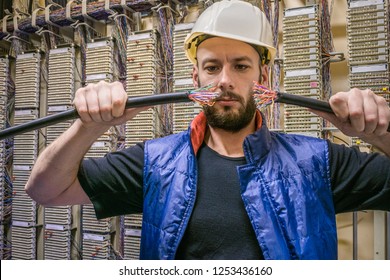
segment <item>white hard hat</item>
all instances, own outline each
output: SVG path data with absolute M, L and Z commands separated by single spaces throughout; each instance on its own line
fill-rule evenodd
M 193 28 L 190 34 L 186 37 L 184 45 L 185 52 L 189 60 L 196 65 L 196 56 L 197 48 L 201 42 L 210 37 L 221 37 L 238 40 L 249 44 L 256 48 L 266 63 L 273 60 L 277 51 L 273 46 L 272 32 L 271 27 L 264 13 L 258 8 L 249 3 L 237 0 L 225 0 L 215 3 L 209 7 L 200 15 Z

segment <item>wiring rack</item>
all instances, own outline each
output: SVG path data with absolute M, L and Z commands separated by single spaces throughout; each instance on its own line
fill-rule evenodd
M 146 13 L 150 12 L 151 8 L 156 5 L 155 2 L 148 0 L 108 0 L 108 10 L 106 4 L 107 1 L 93 0 L 86 0 L 72 1 L 68 0 L 66 7 L 55 9 L 50 9 L 51 3 L 45 7 L 45 13 L 37 15 L 37 11 L 44 9 L 38 8 L 35 13 L 35 19 L 30 16 L 26 17 L 21 20 L 16 28 L 22 32 L 29 33 L 35 32 L 37 27 L 45 26 L 46 27 L 52 25 L 58 27 L 66 27 L 78 20 L 83 22 L 89 20 L 99 22 L 107 22 L 112 20 L 111 16 L 116 12 L 120 12 L 125 11 Z M 12 24 L 6 24 L 5 29 L 0 26 L 0 38 L 15 30 L 15 26 Z M 188 0 L 184 2 L 188 5 Z
M 44 213 L 44 259 L 58 260 L 63 259 L 71 259 L 71 241 L 72 237 L 71 235 L 72 211 L 72 207 L 68 206 L 62 207 L 49 207 L 45 208 Z
M 107 259 L 108 259 L 111 253 L 111 234 L 100 234 L 90 233 L 84 232 L 82 237 L 83 243 L 83 259 L 95 260 L 102 259 L 100 260 Z
M 193 66 L 186 57 L 183 46 L 183 43 L 186 37 L 190 32 L 194 24 L 192 23 L 185 23 L 181 24 L 174 25 L 173 38 L 173 54 L 174 58 L 173 71 L 173 75 L 174 83 L 173 88 L 174 92 L 177 92 L 185 90 L 189 90 L 193 88 L 192 71 Z M 186 130 L 194 117 L 202 110 L 201 106 L 196 103 L 187 102 L 187 103 L 173 104 L 173 132 L 176 133 Z
M 157 62 L 157 31 L 153 29 L 148 31 L 135 34 L 129 36 L 127 42 L 127 62 L 126 66 L 127 72 L 127 83 L 126 92 L 129 97 L 158 94 L 157 89 L 159 89 L 159 79 L 158 74 L 159 72 Z M 146 111 L 142 112 L 130 121 L 126 123 L 126 146 L 128 147 L 140 142 L 154 138 L 160 135 L 161 131 L 161 125 L 158 116 L 158 112 L 156 108 L 151 108 Z
M 158 91 L 160 82 L 158 74 L 162 72 L 159 65 L 156 63 L 158 59 L 157 54 L 157 42 L 159 34 L 156 29 L 134 34 L 129 36 L 127 42 L 127 96 L 140 96 L 145 95 L 158 94 Z M 158 116 L 160 112 L 155 108 L 151 108 L 146 111 L 142 112 L 130 121 L 126 123 L 126 146 L 128 147 L 140 142 L 158 137 L 161 132 L 161 122 Z M 140 235 L 129 235 L 128 233 L 137 230 L 141 233 L 141 223 L 135 230 L 133 224 L 137 221 L 142 220 L 142 214 L 134 214 L 123 216 L 124 231 L 123 240 L 123 255 L 124 259 L 139 259 L 140 246 L 135 245 L 140 243 Z
M 10 249 L 8 245 L 5 229 L 5 225 L 8 224 L 10 218 L 12 203 L 12 185 L 10 176 L 8 169 L 10 162 L 10 158 L 11 158 L 9 141 L 5 140 L 0 141 L 0 260 L 9 259 L 10 255 Z M 8 121 L 8 103 L 9 87 L 10 63 L 9 58 L 5 57 L 0 59 L 0 129 L 6 128 Z
M 36 237 L 37 215 L 37 204 L 25 192 L 24 187 L 26 184 L 38 154 L 38 130 L 21 135 L 15 136 L 14 141 L 13 168 L 13 175 L 14 179 L 13 184 L 12 221 L 11 235 L 12 243 L 12 259 L 36 259 Z M 15 93 L 15 104 L 14 125 L 37 119 L 39 115 L 40 78 L 41 72 L 41 55 L 38 51 L 19 55 L 16 58 Z
M 111 236 L 115 231 L 115 218 L 110 218 L 97 220 L 93 206 L 85 204 L 82 208 L 82 259 L 110 259 Z M 112 83 L 114 74 L 114 43 L 111 38 L 105 38 L 87 44 L 86 53 L 86 83 L 96 83 L 102 80 Z M 117 138 L 115 131 L 112 127 L 95 141 L 85 156 L 87 158 L 92 158 L 103 157 L 107 152 L 115 151 Z M 95 248 L 102 248 L 98 250 Z
M 7 106 L 7 83 L 9 67 L 8 59 L 2 58 L 0 60 L 0 128 L 2 129 L 6 127 L 6 120 L 7 112 L 6 114 Z M 6 147 L 5 140 L 0 141 L 0 203 L 1 201 L 0 210 L 0 218 L 1 224 L 4 220 L 4 201 L 5 197 L 4 196 L 5 187 L 6 165 L 5 167 L 6 161 Z
M 141 241 L 142 219 L 142 215 L 138 214 L 131 214 L 126 216 L 124 227 L 125 225 L 124 232 L 124 259 L 139 259 L 140 245 Z
M 48 115 L 64 111 L 71 108 L 76 84 L 76 48 L 72 45 L 65 47 L 61 47 L 49 50 L 48 73 L 47 114 Z M 71 259 L 72 219 L 72 206 L 64 207 L 44 207 L 44 230 L 43 249 L 44 259 Z M 47 127 L 46 134 L 46 144 L 49 145 L 63 133 L 67 129 L 71 126 L 71 122 L 69 121 Z
M 306 96 L 316 99 L 323 99 L 322 72 L 322 59 L 320 33 L 320 18 L 318 5 L 297 8 L 287 9 L 284 11 L 283 24 L 284 31 L 283 36 L 284 62 L 283 66 L 284 70 L 284 83 L 286 92 L 299 95 Z M 284 105 L 284 130 L 289 133 L 294 133 L 307 135 L 317 137 L 321 137 L 322 123 L 321 119 L 317 116 L 298 107 L 293 105 Z
M 389 53 L 389 31 L 389 4 L 388 0 L 348 0 L 347 21 L 347 33 L 349 53 L 349 83 L 351 88 L 355 87 L 362 88 L 371 88 L 376 94 L 384 96 L 390 105 L 390 81 L 389 68 L 390 64 Z M 365 146 L 369 147 L 370 145 L 353 136 L 350 144 L 353 146 Z

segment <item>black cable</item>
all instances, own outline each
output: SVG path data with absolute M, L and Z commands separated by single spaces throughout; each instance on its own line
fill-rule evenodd
M 277 99 L 276 97 L 275 102 L 284 103 L 292 105 L 295 105 L 312 109 L 324 112 L 330 113 L 334 113 L 329 103 L 325 101 L 319 100 L 316 99 L 303 96 L 284 93 L 278 92 L 277 95 Z M 390 132 L 390 122 L 387 131 Z
M 66 111 L 51 115 L 41 118 L 22 124 L 7 128 L 1 131 L 0 132 L 0 140 L 7 138 L 30 131 L 62 122 L 74 119 L 79 117 L 76 109 L 71 109 Z M 192 102 L 189 98 L 189 92 L 185 92 L 171 93 L 165 93 L 145 96 L 133 97 L 129 97 L 126 103 L 126 108 L 131 108 L 160 105 L 163 104 L 171 103 Z
M 295 105 L 312 109 L 318 110 L 323 112 L 334 113 L 329 103 L 325 101 L 319 100 L 313 98 L 309 98 L 304 96 L 296 95 L 285 93 L 278 92 L 277 95 L 277 99 L 276 97 L 275 102 L 286 103 L 286 104 Z
M 58 123 L 77 118 L 80 117 L 75 109 L 71 109 L 66 111 L 41 118 L 30 122 L 7 128 L 1 131 L 0 132 L 0 140 L 11 137 L 15 135 L 20 134 Z M 130 108 L 159 105 L 170 103 L 176 103 L 189 102 L 189 91 L 173 93 L 164 93 L 160 94 L 128 98 L 126 104 L 126 108 Z M 317 110 L 330 113 L 334 113 L 328 102 L 302 96 L 278 92 L 275 102 L 283 103 L 300 106 Z M 387 131 L 390 131 L 390 122 Z

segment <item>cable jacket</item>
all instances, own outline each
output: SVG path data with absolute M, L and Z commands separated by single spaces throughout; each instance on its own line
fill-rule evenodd
M 296 95 L 285 93 L 278 92 L 277 97 L 275 101 L 292 105 L 296 105 L 299 106 L 313 109 L 318 110 L 323 112 L 334 113 L 328 102 L 298 95 Z
M 74 119 L 80 117 L 75 109 L 71 109 L 66 111 L 40 118 L 36 120 L 4 129 L 5 130 L 0 131 L 0 140 L 30 131 L 55 124 Z M 129 97 L 126 103 L 126 108 L 132 108 L 148 106 L 152 106 L 171 103 L 192 102 L 189 98 L 189 92 L 170 93 L 166 93 L 135 97 Z M 330 113 L 334 113 L 328 102 L 302 96 L 278 92 L 276 102 L 284 103 L 309 108 Z M 387 131 L 390 131 L 390 122 Z
M 277 99 L 276 97 L 275 102 L 283 103 L 304 107 L 329 113 L 334 113 L 329 103 L 325 101 L 319 100 L 313 98 L 285 93 L 278 92 L 277 95 Z M 390 122 L 387 131 L 390 132 Z
M 20 134 L 41 128 L 55 124 L 74 119 L 79 117 L 76 109 L 71 109 L 66 111 L 59 113 L 47 116 L 22 124 L 7 128 L 1 131 L 0 132 L 0 140 L 14 136 Z M 152 106 L 171 103 L 192 102 L 188 97 L 190 93 L 186 92 L 180 92 L 176 93 L 166 93 L 151 95 L 135 97 L 129 97 L 126 103 L 126 108 L 131 108 Z

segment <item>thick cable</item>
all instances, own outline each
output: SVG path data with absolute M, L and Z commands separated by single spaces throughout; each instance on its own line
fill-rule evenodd
M 254 82 L 253 88 L 255 101 L 259 107 L 265 107 L 276 102 L 288 104 L 312 109 L 324 112 L 330 113 L 334 113 L 330 105 L 327 101 L 320 100 L 308 97 L 281 92 L 273 91 L 258 83 Z M 390 122 L 387 131 L 390 132 Z
M 7 128 L 1 131 L 0 132 L 0 140 L 4 139 L 20 134 L 55 124 L 67 121 L 78 118 L 79 116 L 76 109 L 69 109 L 69 110 L 40 118 L 26 123 Z M 190 101 L 189 97 L 192 92 L 187 92 L 169 93 L 152 95 L 136 97 L 129 97 L 126 103 L 126 108 L 132 108 L 141 107 L 152 106 L 170 103 L 175 103 L 188 102 Z

